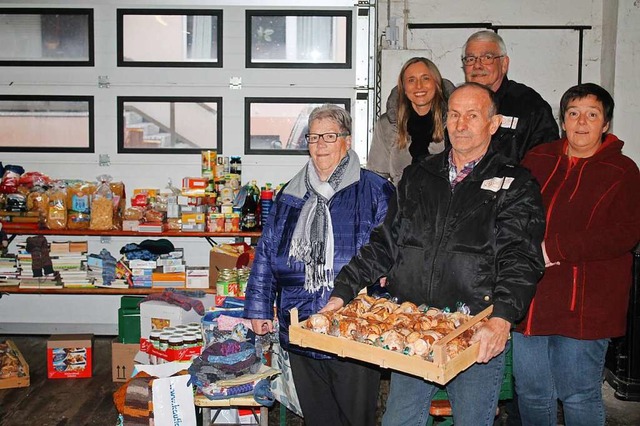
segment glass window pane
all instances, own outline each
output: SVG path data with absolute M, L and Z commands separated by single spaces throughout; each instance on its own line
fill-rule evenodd
M 0 100 L 0 151 L 52 151 L 93 152 L 93 99 L 89 97 L 64 97 L 2 96 Z
M 349 110 L 350 99 L 313 99 L 291 98 L 245 98 L 245 121 L 247 125 L 245 133 L 245 154 L 293 154 L 308 155 L 308 146 L 304 136 L 308 131 L 308 118 L 313 109 L 327 103 L 335 104 Z
M 326 12 L 314 11 L 306 12 L 286 11 L 282 12 L 266 11 L 247 11 L 247 39 L 248 45 L 247 50 L 251 55 L 247 62 L 247 67 L 299 67 L 322 68 L 349 68 L 351 61 L 351 12 Z
M 93 65 L 93 11 L 84 9 L 0 9 L 0 64 L 11 65 Z
M 119 31 L 121 38 L 119 45 L 119 66 L 221 66 L 221 39 L 222 11 L 163 11 L 118 10 Z
M 146 152 L 150 150 L 159 153 L 189 153 L 198 152 L 203 149 L 217 149 L 220 153 L 221 127 L 221 98 L 128 98 L 118 97 L 119 121 L 119 152 Z

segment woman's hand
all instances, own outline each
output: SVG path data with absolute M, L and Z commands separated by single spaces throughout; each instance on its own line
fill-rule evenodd
M 262 335 L 273 332 L 273 320 L 257 319 L 251 319 L 251 323 L 253 331 L 258 335 Z
M 546 268 L 553 266 L 560 265 L 560 262 L 551 262 L 548 256 L 546 249 L 545 243 L 543 240 L 542 244 L 542 248 L 543 256 Z
M 337 310 L 338 309 L 344 306 L 344 302 L 341 298 L 337 297 L 331 297 L 327 303 L 319 312 L 320 313 Z

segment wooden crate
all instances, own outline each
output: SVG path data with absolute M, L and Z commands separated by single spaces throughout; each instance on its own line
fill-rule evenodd
M 23 376 L 19 376 L 11 377 L 0 379 L 0 389 L 14 388 L 23 387 L 29 387 L 30 385 L 29 367 L 23 356 L 20 352 L 12 340 L 6 340 L 7 344 L 14 354 L 16 354 L 23 368 L 25 375 Z
M 445 384 L 462 371 L 474 364 L 477 358 L 479 347 L 478 342 L 472 345 L 452 359 L 447 361 L 446 352 L 446 344 L 474 325 L 491 314 L 494 306 L 490 306 L 475 316 L 457 329 L 433 344 L 433 362 L 425 360 L 417 356 L 411 356 L 363 343 L 319 333 L 304 329 L 300 326 L 297 308 L 291 309 L 291 325 L 289 329 L 289 338 L 291 343 L 303 347 L 316 349 L 335 354 L 341 357 L 347 357 L 378 365 L 382 367 L 411 374 L 439 384 Z

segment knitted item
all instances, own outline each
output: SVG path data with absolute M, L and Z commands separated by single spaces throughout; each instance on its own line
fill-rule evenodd
M 32 260 L 32 269 L 34 277 L 42 277 L 44 272 L 45 275 L 49 275 L 54 273 L 49 253 L 49 246 L 45 236 L 41 235 L 29 237 L 26 240 L 26 251 L 31 254 Z
M 99 254 L 102 260 L 102 277 L 104 285 L 109 285 L 115 280 L 116 276 L 116 268 L 117 260 L 111 255 L 109 251 L 103 248 Z
M 143 260 L 156 260 L 159 256 L 145 249 L 140 248 L 138 244 L 133 243 L 129 243 L 120 249 L 120 253 L 125 255 L 128 260 L 138 259 Z
M 119 389 L 114 394 L 114 402 L 118 411 L 123 415 L 124 423 L 128 426 L 148 426 L 153 424 L 152 390 L 152 382 L 155 377 L 151 376 L 144 372 L 139 372 L 134 378 L 130 379 Z
M 271 384 L 269 380 L 261 379 L 254 387 L 254 400 L 258 403 L 262 405 L 267 407 L 271 407 L 275 402 L 275 398 L 271 390 Z
M 189 311 L 192 307 L 199 315 L 204 315 L 205 310 L 203 305 L 201 301 L 179 294 L 173 291 L 166 290 L 161 293 L 155 293 L 147 295 L 140 303 L 151 300 L 157 300 L 161 301 L 182 307 L 185 311 Z

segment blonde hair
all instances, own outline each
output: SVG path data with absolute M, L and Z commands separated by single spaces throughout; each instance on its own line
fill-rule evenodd
M 434 129 L 432 136 L 432 141 L 439 142 L 444 139 L 444 115 L 446 108 L 446 104 L 443 91 L 442 77 L 436 65 L 428 59 L 423 57 L 415 57 L 408 60 L 403 66 L 398 77 L 397 124 L 398 132 L 397 143 L 398 149 L 404 149 L 408 144 L 408 134 L 407 125 L 410 114 L 410 108 L 413 108 L 410 101 L 405 94 L 403 78 L 407 68 L 416 63 L 420 62 L 426 65 L 435 81 L 436 87 L 434 97 L 431 103 L 431 112 L 433 113 Z

